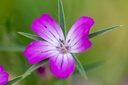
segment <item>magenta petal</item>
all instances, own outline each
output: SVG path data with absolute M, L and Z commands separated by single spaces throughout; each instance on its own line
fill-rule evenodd
M 82 16 L 84 17 L 79 18 L 71 28 L 66 38 L 66 41 L 68 45 L 70 45 L 71 50 L 70 51 L 70 52 L 75 53 L 83 52 L 89 48 L 90 48 L 91 44 L 92 45 L 88 37 L 88 36 L 90 29 L 94 23 L 94 20 L 91 18 L 86 16 Z
M 61 40 L 64 40 L 64 36 L 62 31 L 59 25 L 51 16 L 47 14 L 43 14 L 43 15 L 38 18 L 39 19 L 34 20 L 34 21 L 31 26 L 32 30 L 35 32 L 41 37 L 52 44 L 56 46 L 57 46 L 59 40 L 61 37 Z
M 4 70 L 4 69 L 0 64 L 0 72 L 1 74 Z
M 5 69 L 0 65 L 0 85 L 3 85 L 7 83 L 9 78 L 9 74 L 3 70 Z
M 74 67 L 74 60 L 71 54 L 67 53 L 68 54 L 60 54 L 56 56 L 50 58 L 50 66 L 51 70 L 55 76 L 57 76 L 59 78 L 68 78 L 69 75 L 73 73 L 75 65 Z
M 81 35 L 83 33 L 85 33 L 87 36 L 88 34 L 90 30 L 90 29 L 94 23 L 95 23 L 93 19 L 87 16 L 83 16 L 79 18 L 74 24 L 71 28 L 69 32 L 68 33 L 67 37 L 66 38 L 67 42 L 72 36 L 72 35 L 76 34 L 76 35 L 80 34 Z M 78 31 L 79 31 L 79 32 L 78 33 Z M 80 32 L 82 33 L 79 33 Z
M 50 57 L 53 55 L 58 53 L 56 50 L 56 48 L 47 42 L 43 41 L 40 41 L 36 40 L 38 41 L 34 41 L 29 44 L 26 48 L 24 52 L 24 54 L 28 60 L 30 64 L 35 64 L 39 62 L 40 62 L 40 61 Z
M 83 36 L 79 39 L 76 38 L 71 45 L 70 52 L 73 53 L 78 53 L 83 52 L 87 50 L 91 47 L 92 43 L 91 42 L 88 38 L 87 36 Z
M 73 39 L 77 36 L 79 35 L 83 35 L 83 34 L 87 36 L 88 36 L 90 29 L 94 23 L 94 20 L 92 18 L 85 16 L 83 16 L 77 20 L 71 28 L 69 32 L 68 33 L 67 38 L 66 36 L 66 41 Z

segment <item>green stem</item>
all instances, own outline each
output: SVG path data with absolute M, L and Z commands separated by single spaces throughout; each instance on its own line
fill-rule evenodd
M 9 81 L 6 85 L 11 85 L 17 82 L 22 80 L 28 76 L 34 71 L 41 66 L 43 66 L 41 65 L 47 61 L 49 60 L 47 59 L 44 60 L 36 64 L 31 66 L 25 73 Z
M 72 56 L 73 56 L 75 61 L 75 65 L 79 72 L 80 72 L 81 76 L 83 76 L 85 80 L 86 79 L 87 81 L 88 78 L 84 69 L 82 65 L 78 59 L 73 53 Z

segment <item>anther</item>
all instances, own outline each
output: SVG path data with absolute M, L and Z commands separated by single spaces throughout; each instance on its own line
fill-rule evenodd
M 69 43 L 70 42 L 70 38 L 67 42 Z
M 60 42 L 64 44 L 64 41 L 60 39 L 59 40 Z
M 64 45 L 60 44 L 61 47 L 64 47 L 62 46 Z
M 69 46 L 64 47 L 68 50 L 69 48 Z
M 60 47 L 55 47 L 58 49 L 60 49 Z

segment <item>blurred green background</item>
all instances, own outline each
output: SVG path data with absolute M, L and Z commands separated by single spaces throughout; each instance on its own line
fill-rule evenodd
M 128 85 L 128 51 L 127 53 L 128 45 L 128 41 L 127 37 L 128 35 L 127 31 L 128 15 L 128 0 L 63 0 L 63 3 L 65 11 L 65 15 L 67 27 L 67 29 L 71 29 L 70 28 L 75 21 L 81 16 L 86 15 L 91 17 L 95 19 L 96 24 L 92 27 L 91 32 L 94 32 L 102 29 L 108 27 L 118 25 L 123 25 L 123 27 L 101 36 L 91 39 L 93 46 L 87 51 L 78 55 L 78 57 L 81 62 L 85 68 L 96 63 L 103 62 L 102 65 L 94 66 L 95 68 L 87 70 L 87 74 L 89 78 L 90 79 L 85 81 L 79 74 L 73 74 L 72 78 L 70 78 L 71 81 L 69 83 L 69 79 L 64 80 L 58 79 L 53 76 L 49 79 L 44 78 L 43 76 L 41 77 L 35 72 L 31 75 L 22 81 L 15 85 L 66 85 L 64 81 L 68 81 L 69 84 L 76 85 Z M 16 76 L 21 74 L 30 66 L 27 61 L 23 54 L 24 47 L 32 41 L 32 40 L 18 34 L 17 32 L 23 32 L 34 33 L 30 28 L 30 26 L 34 19 L 38 18 L 41 14 L 46 13 L 48 13 L 58 21 L 58 15 L 57 8 L 58 10 L 57 4 L 57 0 L 5 0 L 1 0 L 0 3 L 0 63 L 4 66 L 6 71 L 7 71 L 11 74 L 10 79 L 11 79 Z

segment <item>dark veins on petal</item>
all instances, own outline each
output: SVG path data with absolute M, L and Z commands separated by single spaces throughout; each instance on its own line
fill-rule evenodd
M 45 28 L 48 28 L 46 27 L 48 26 L 44 25 Z
M 55 49 L 51 49 L 46 51 L 41 51 L 41 53 L 50 52 L 48 51 L 53 51 Z
M 43 33 L 46 37 L 55 43 L 57 42 L 55 42 L 49 37 L 45 34 Z M 44 25 L 45 28 L 48 28 L 46 27 L 48 26 Z M 53 44 L 47 41 L 49 43 L 53 45 Z
M 64 41 L 61 39 L 59 39 L 60 42 L 64 44 Z
M 67 42 L 69 43 L 70 42 L 70 38 Z
M 75 38 L 76 40 L 78 36 L 76 36 L 71 42 L 71 44 L 74 40 L 75 42 Z M 72 47 L 78 43 L 76 42 L 72 45 Z M 79 41 L 82 37 L 81 35 L 80 37 L 77 41 Z
M 61 65 L 61 71 L 62 69 L 64 60 L 63 59 L 64 59 L 64 55 L 63 55 Z
M 45 30 L 48 30 L 49 33 L 58 41 L 58 40 L 54 34 L 48 29 Z M 48 28 L 46 27 L 48 26 L 44 25 L 45 28 Z

